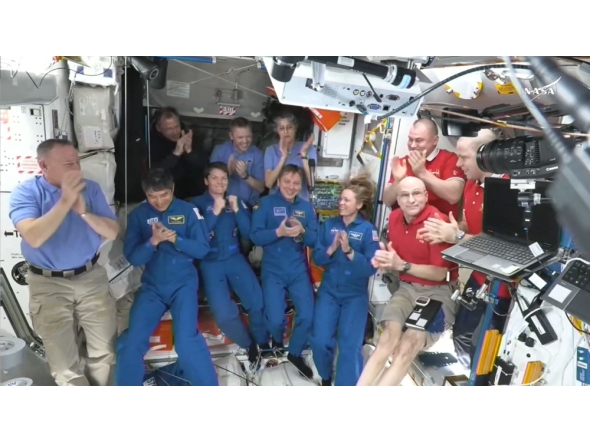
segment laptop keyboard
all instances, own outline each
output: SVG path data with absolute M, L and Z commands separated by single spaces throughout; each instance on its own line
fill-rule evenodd
M 535 259 L 530 249 L 526 246 L 506 242 L 495 239 L 484 237 L 476 237 L 462 243 L 461 246 L 468 248 L 487 254 L 499 257 L 522 265 L 526 265 Z
M 579 288 L 582 288 L 587 291 L 590 291 L 590 266 L 580 261 L 577 260 L 572 262 L 571 266 L 565 274 L 562 279 L 563 280 Z

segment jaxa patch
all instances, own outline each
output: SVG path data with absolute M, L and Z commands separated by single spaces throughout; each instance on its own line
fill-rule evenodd
M 237 237 L 238 232 L 238 228 L 236 227 L 235 227 L 232 233 L 233 237 Z
M 294 217 L 301 218 L 305 218 L 305 212 L 300 210 L 294 210 L 293 215 Z
M 348 238 L 352 240 L 362 241 L 363 233 L 351 231 L 348 234 Z
M 258 202 L 253 206 L 252 210 L 255 211 L 260 207 L 260 203 Z
M 286 217 L 287 215 L 286 207 L 274 207 L 273 210 L 274 216 L 281 216 Z
M 372 230 L 372 237 L 373 241 L 378 241 L 380 240 L 378 232 L 376 230 Z
M 339 232 L 340 230 L 338 229 L 340 228 L 334 227 L 329 231 L 334 234 Z
M 198 219 L 202 220 L 204 219 L 200 212 L 198 208 L 194 207 L 193 210 L 195 213 Z
M 151 218 L 147 220 L 147 224 L 150 225 L 154 225 L 152 224 L 158 223 L 158 217 L 153 217 L 155 218 Z
M 171 225 L 181 225 L 185 224 L 185 216 L 183 215 L 170 215 L 172 216 L 168 216 L 168 224 Z

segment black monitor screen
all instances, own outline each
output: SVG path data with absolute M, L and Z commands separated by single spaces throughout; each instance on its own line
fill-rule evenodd
M 483 232 L 528 244 L 538 242 L 544 250 L 555 250 L 559 247 L 560 227 L 553 207 L 549 202 L 532 206 L 532 219 L 528 234 L 528 242 L 526 232 L 524 228 L 524 208 L 519 205 L 518 200 L 519 189 L 511 189 L 509 179 L 489 177 L 485 179 L 484 192 L 483 227 Z M 530 192 L 541 194 L 541 197 L 546 197 L 546 192 L 550 183 L 537 180 L 535 190 Z

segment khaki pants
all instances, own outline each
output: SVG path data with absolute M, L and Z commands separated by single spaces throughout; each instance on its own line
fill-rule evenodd
M 59 386 L 71 385 L 78 386 L 95 385 L 104 386 L 108 384 L 115 358 L 114 350 L 117 330 L 116 317 L 116 304 L 109 292 L 107 273 L 101 265 L 96 265 L 86 273 L 70 278 L 48 277 L 29 273 L 27 278 L 30 292 L 30 302 L 29 306 L 34 329 L 43 341 L 46 356 L 53 376 Z M 78 328 L 83 330 L 86 341 L 86 378 L 79 350 L 79 338 Z
M 117 336 L 119 336 L 128 328 L 129 324 L 130 311 L 134 301 L 135 296 L 135 292 L 127 294 L 116 301 L 116 307 L 117 329 Z
M 444 314 L 445 330 L 451 328 L 454 323 L 456 313 L 458 309 L 458 305 L 451 299 L 452 294 L 454 290 L 454 286 L 450 284 L 446 284 L 435 286 L 428 286 L 400 281 L 399 287 L 390 300 L 384 309 L 381 317 L 380 322 L 386 322 L 391 321 L 396 322 L 404 326 L 407 319 L 412 313 L 417 300 L 421 295 L 442 302 L 442 309 Z M 442 335 L 442 333 L 434 333 L 426 332 L 426 348 L 430 347 L 435 344 Z

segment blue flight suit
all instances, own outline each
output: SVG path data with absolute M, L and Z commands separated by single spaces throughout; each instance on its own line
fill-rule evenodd
M 355 386 L 363 368 L 363 359 L 361 353 L 369 307 L 368 286 L 369 278 L 378 271 L 371 265 L 371 261 L 379 247 L 379 239 L 377 231 L 373 224 L 359 215 L 347 227 L 340 216 L 328 219 L 322 223 L 317 244 L 311 256 L 317 265 L 325 267 L 322 282 L 318 290 L 313 327 L 310 341 L 315 365 L 322 380 L 331 380 L 332 376 L 336 342 L 338 346 L 338 358 L 334 385 L 347 386 Z M 327 251 L 339 231 L 346 231 L 350 247 L 354 250 L 353 260 L 349 260 L 340 246 L 331 256 L 327 256 Z
M 205 220 L 196 208 L 188 202 L 174 198 L 166 212 L 159 212 L 146 201 L 129 214 L 123 252 L 129 263 L 135 266 L 146 265 L 142 277 L 142 287 L 134 302 L 130 312 L 129 327 L 118 340 L 116 380 L 117 385 L 142 385 L 144 373 L 143 357 L 149 351 L 149 338 L 159 324 L 164 313 L 169 309 L 172 316 L 174 340 L 179 363 L 191 385 L 219 386 L 211 356 L 204 338 L 198 330 L 198 275 L 192 261 L 204 257 L 210 250 Z M 167 228 L 177 232 L 176 243 L 165 241 L 154 247 L 149 241 L 152 235 L 151 223 L 160 222 Z
M 238 212 L 234 213 L 228 206 L 218 215 L 213 214 L 214 200 L 208 191 L 191 201 L 203 214 L 207 225 L 211 250 L 200 262 L 206 296 L 218 326 L 233 342 L 244 348 L 251 346 L 252 340 L 244 323 L 241 318 L 238 307 L 231 298 L 228 283 L 240 299 L 242 306 L 248 314 L 250 330 L 257 344 L 262 345 L 269 343 L 263 309 L 263 296 L 260 284 L 250 265 L 240 251 L 240 236 L 249 240 L 251 224 L 251 212 L 243 199 L 238 199 Z
M 314 306 L 314 293 L 304 247 L 313 247 L 317 241 L 318 231 L 317 216 L 311 204 L 297 196 L 293 202 L 288 202 L 278 190 L 276 193 L 262 198 L 259 207 L 255 207 L 252 220 L 251 240 L 256 245 L 263 247 L 262 268 L 261 276 L 267 325 L 273 339 L 282 344 L 286 322 L 285 315 L 286 308 L 285 291 L 288 291 L 295 308 L 295 319 L 293 331 L 289 343 L 288 352 L 294 356 L 299 357 L 307 343 L 313 320 Z M 306 229 L 301 239 L 277 236 L 276 230 L 286 217 L 296 217 Z

